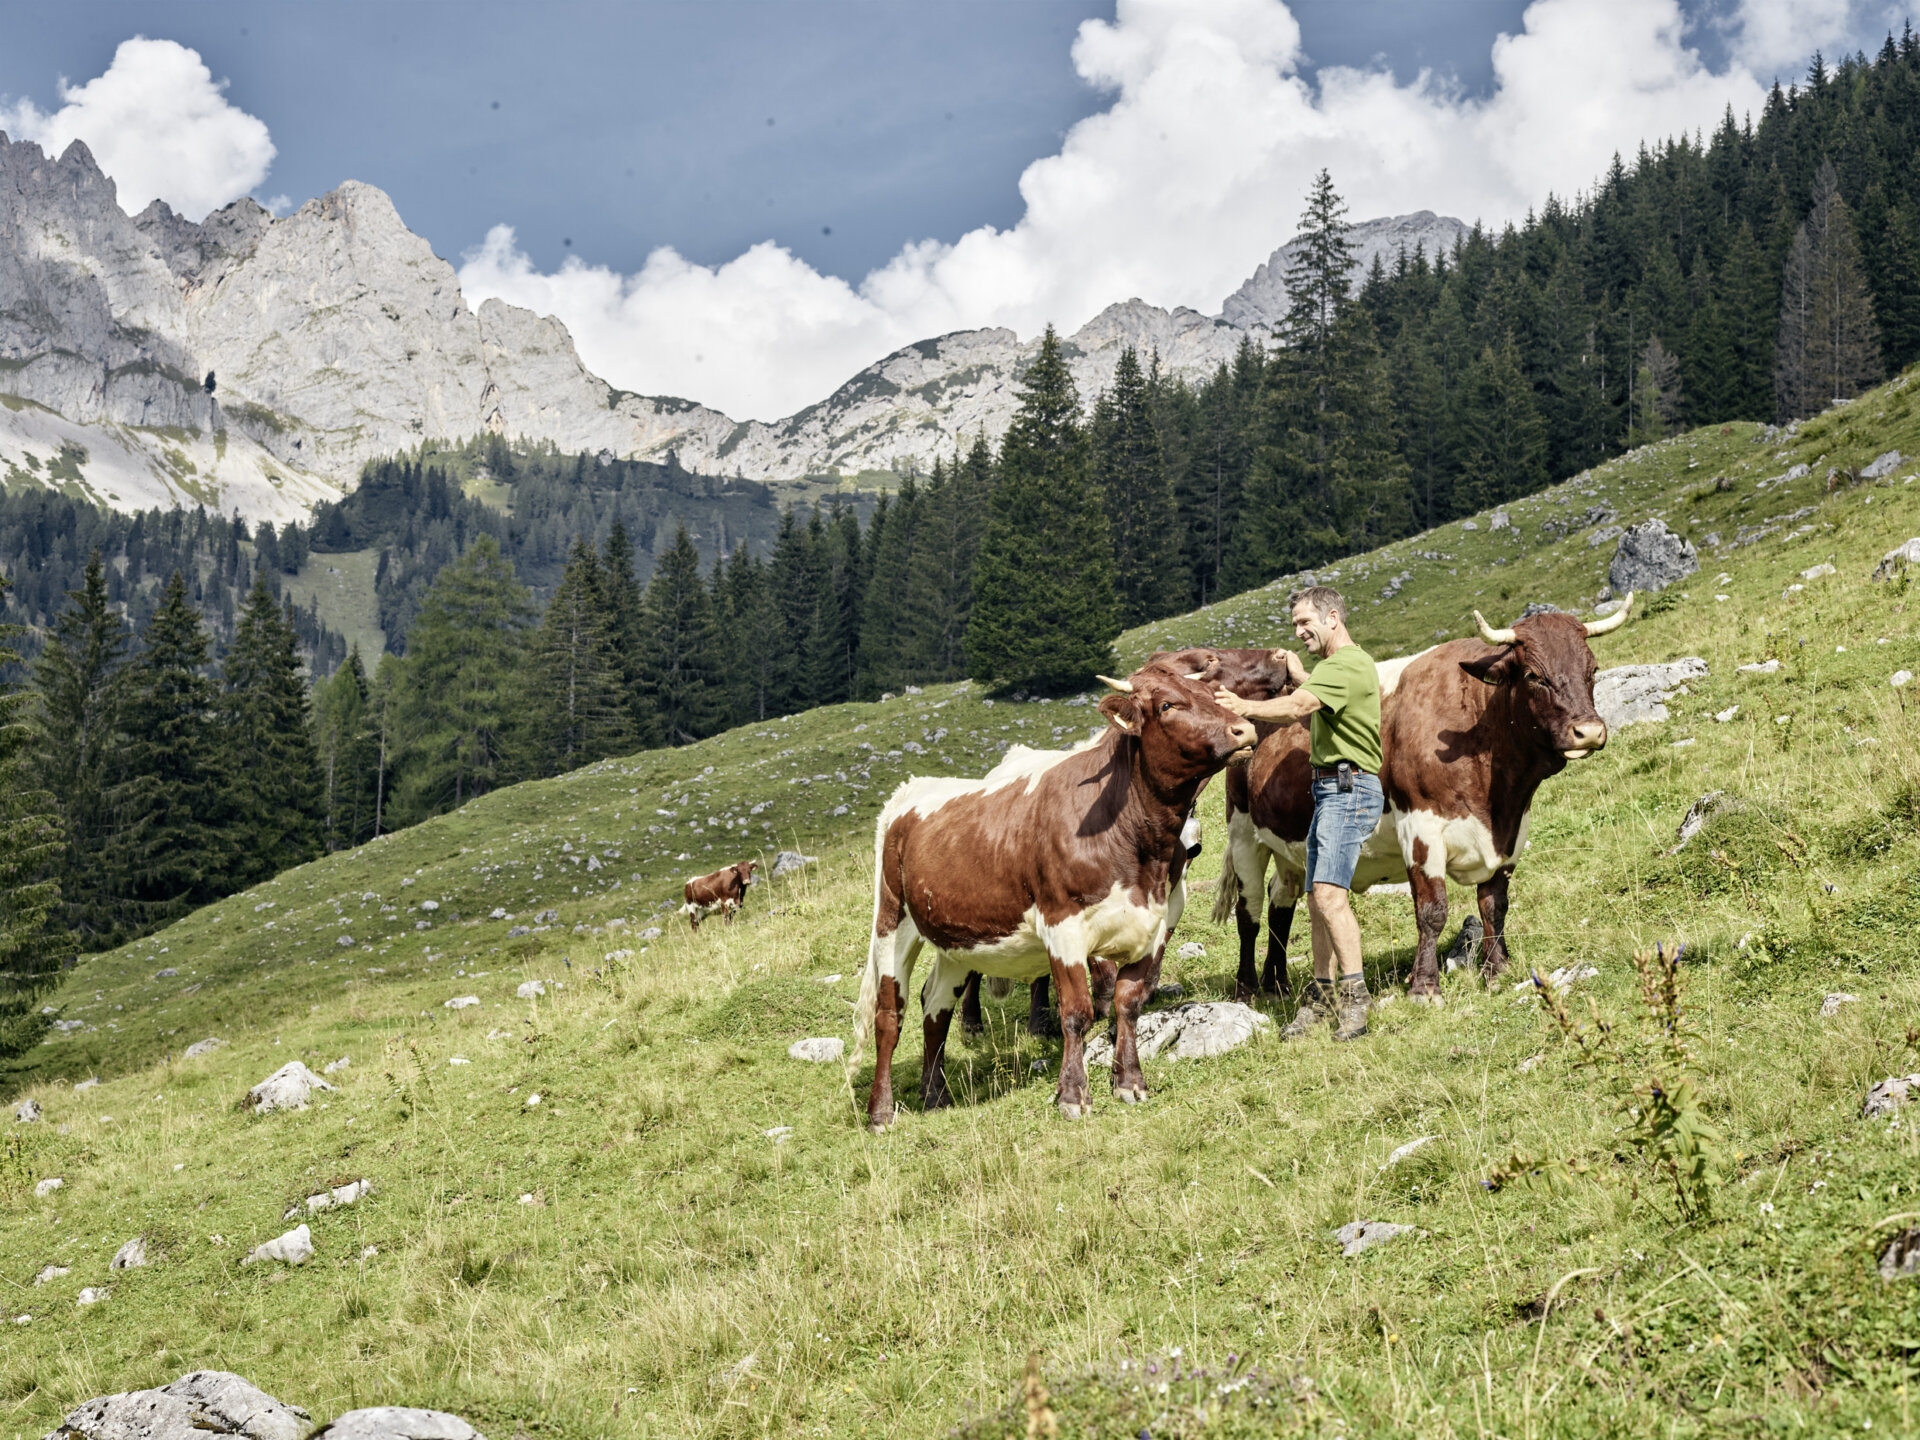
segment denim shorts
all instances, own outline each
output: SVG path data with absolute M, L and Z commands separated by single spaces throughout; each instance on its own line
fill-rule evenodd
M 1311 790 L 1314 807 L 1306 844 L 1306 884 L 1327 883 L 1350 889 L 1363 844 L 1379 824 L 1384 808 L 1383 793 L 1377 776 L 1356 772 L 1353 777 L 1351 792 L 1341 793 L 1337 778 L 1313 779 Z

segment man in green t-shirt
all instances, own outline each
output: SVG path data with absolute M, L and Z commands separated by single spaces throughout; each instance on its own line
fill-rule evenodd
M 1385 805 L 1381 784 L 1380 694 L 1375 663 L 1347 632 L 1343 597 L 1331 587 L 1313 586 L 1290 597 L 1295 634 L 1320 661 L 1309 675 L 1295 653 L 1283 651 L 1294 690 L 1270 701 L 1246 701 L 1222 689 L 1216 697 L 1222 705 L 1249 719 L 1286 724 L 1309 720 L 1313 810 L 1307 841 L 1306 862 L 1314 976 L 1293 1020 L 1282 1030 L 1282 1039 L 1301 1039 L 1323 1019 L 1335 1023 L 1335 1040 L 1352 1040 L 1366 1034 L 1369 996 L 1363 976 L 1360 933 L 1348 896 L 1362 846 L 1378 825 Z

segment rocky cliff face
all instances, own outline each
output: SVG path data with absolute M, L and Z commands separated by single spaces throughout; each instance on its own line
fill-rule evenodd
M 875 362 L 818 403 L 778 423 L 740 422 L 696 403 L 620 393 L 584 368 L 560 322 L 494 300 L 470 309 L 451 266 L 407 228 L 383 191 L 353 181 L 280 220 L 245 199 L 192 224 L 158 202 L 130 217 L 82 143 L 56 158 L 0 135 L 0 478 L 70 487 L 122 509 L 193 502 L 282 522 L 353 483 L 364 461 L 430 440 L 494 433 L 637 458 L 660 458 L 673 449 L 687 469 L 774 481 L 932 460 L 984 433 L 997 440 L 1014 414 L 1018 378 L 1038 346 L 1003 329 L 965 331 L 917 343 Z M 1284 248 L 1229 301 L 1221 319 L 1129 301 L 1112 306 L 1067 339 L 1068 358 L 1084 398 L 1105 387 L 1124 346 L 1157 353 L 1165 370 L 1195 380 L 1211 372 L 1284 310 Z M 1446 222 L 1425 214 L 1360 228 L 1364 255 L 1424 236 L 1432 250 Z
M 1451 251 L 1456 242 L 1467 233 L 1468 227 L 1459 220 L 1421 210 L 1412 214 L 1366 221 L 1352 227 L 1348 237 L 1356 253 L 1351 283 L 1357 288 L 1377 258 L 1391 270 L 1403 248 L 1410 257 L 1421 247 L 1430 261 L 1438 254 Z M 1237 291 L 1223 302 L 1221 318 L 1231 325 L 1277 327 L 1286 314 L 1288 299 L 1285 276 L 1297 257 L 1298 241 L 1292 241 L 1276 250 Z

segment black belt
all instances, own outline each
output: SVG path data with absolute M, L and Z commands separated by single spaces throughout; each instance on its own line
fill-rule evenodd
M 1317 780 L 1324 779 L 1340 779 L 1343 771 L 1350 775 L 1366 775 L 1370 778 L 1379 778 L 1372 772 L 1367 772 L 1349 764 L 1344 763 L 1334 767 L 1313 767 L 1312 778 Z

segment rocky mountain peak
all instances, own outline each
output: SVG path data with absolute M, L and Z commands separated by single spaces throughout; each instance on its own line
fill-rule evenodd
M 1410 256 L 1422 249 L 1429 259 L 1450 250 L 1470 229 L 1463 221 L 1424 210 L 1405 215 L 1379 218 L 1349 226 L 1348 239 L 1354 245 L 1355 262 L 1350 281 L 1356 290 L 1377 258 L 1390 268 L 1403 250 Z M 1298 239 L 1277 248 L 1246 282 L 1222 303 L 1221 319 L 1233 325 L 1277 327 L 1284 318 L 1288 307 L 1287 274 L 1299 255 Z

